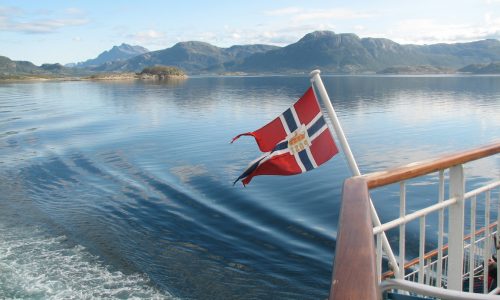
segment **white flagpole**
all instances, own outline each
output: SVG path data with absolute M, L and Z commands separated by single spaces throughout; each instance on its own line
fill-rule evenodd
M 348 162 L 350 170 L 353 176 L 360 176 L 361 174 L 348 143 L 334 109 L 321 79 L 320 75 L 320 70 L 313 70 L 310 74 L 311 82 L 316 88 L 323 103 L 326 108 L 336 134 L 339 140 L 341 147 Z M 395 274 L 399 274 L 399 268 L 384 231 L 382 234 L 382 241 L 384 249 L 389 258 L 390 264 Z M 370 198 L 370 203 L 372 222 L 374 226 L 380 226 L 381 223 L 375 208 Z

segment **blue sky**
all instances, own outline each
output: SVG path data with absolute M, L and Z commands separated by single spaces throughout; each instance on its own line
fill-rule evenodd
M 123 42 L 143 46 L 151 50 L 168 48 L 180 41 L 194 40 L 208 42 L 221 48 L 237 44 L 265 43 L 282 46 L 295 42 L 307 33 L 317 30 L 331 30 L 337 33 L 354 33 L 361 37 L 385 37 L 404 44 L 412 43 L 421 44 L 463 42 L 489 38 L 500 39 L 500 0 L 421 0 L 417 1 L 397 0 L 356 0 L 346 1 L 322 0 L 296 1 L 292 0 L 212 1 L 176 0 L 150 1 L 93 1 L 68 0 L 64 1 L 0 0 L 0 54 L 15 60 L 28 60 L 37 64 L 58 62 L 63 63 L 76 62 L 96 57 L 99 53 Z

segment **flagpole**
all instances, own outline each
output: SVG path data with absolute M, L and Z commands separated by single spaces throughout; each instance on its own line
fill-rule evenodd
M 360 176 L 361 174 L 348 143 L 344 133 L 323 83 L 320 74 L 320 70 L 313 70 L 310 74 L 311 82 L 316 88 L 319 93 L 320 98 L 326 108 L 336 134 L 349 165 L 350 170 L 353 176 Z M 399 274 L 399 268 L 385 233 L 383 231 L 382 236 L 382 240 L 383 246 L 389 258 L 389 260 L 395 274 Z M 375 208 L 370 197 L 370 207 L 372 222 L 374 226 L 380 226 L 381 223 Z

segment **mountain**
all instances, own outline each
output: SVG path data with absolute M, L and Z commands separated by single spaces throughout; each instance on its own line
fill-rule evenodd
M 125 61 L 108 62 L 93 69 L 96 71 L 131 71 L 138 72 L 146 67 L 156 65 L 165 65 L 178 67 L 189 73 L 208 72 L 221 72 L 225 70 L 225 64 L 232 65 L 242 60 L 247 57 L 257 53 L 262 53 L 279 48 L 279 47 L 267 45 L 238 45 L 227 48 L 223 48 L 217 47 L 205 42 L 190 41 L 177 43 L 173 47 L 161 50 L 149 52 L 132 58 Z
M 466 43 L 444 44 L 438 44 L 423 46 L 419 46 L 421 52 L 432 56 L 430 63 L 461 67 L 470 64 L 484 63 L 485 64 L 495 61 L 500 61 L 500 41 L 493 39 L 484 40 Z
M 377 72 L 377 74 L 403 74 L 407 75 L 414 74 L 412 75 L 431 74 L 448 74 L 455 73 L 455 70 L 450 68 L 430 66 L 428 64 L 423 66 L 397 66 L 389 67 Z
M 467 64 L 500 60 L 500 40 L 486 40 L 469 43 L 424 45 L 402 45 L 387 39 L 379 38 L 360 38 L 353 34 L 336 34 L 330 31 L 317 31 L 306 35 L 297 42 L 282 48 L 249 56 L 239 63 L 230 66 L 230 71 L 241 72 L 305 72 L 317 68 L 327 72 L 344 73 L 375 72 L 391 67 L 400 66 L 432 66 L 442 68 L 460 68 Z
M 91 59 L 75 64 L 69 64 L 66 66 L 73 66 L 81 68 L 92 68 L 107 63 L 111 63 L 117 61 L 121 61 L 129 59 L 138 55 L 143 54 L 149 52 L 149 50 L 143 47 L 139 46 L 134 46 L 123 43 L 119 46 L 114 46 L 109 51 L 105 51 L 95 58 Z
M 473 64 L 465 66 L 465 67 L 458 70 L 460 72 L 478 74 L 500 74 L 500 62 L 491 62 L 493 63 L 485 64 Z
M 19 74 L 50 74 L 59 76 L 109 72 L 140 72 L 146 67 L 161 65 L 177 67 L 189 74 L 252 73 L 305 73 L 317 68 L 328 73 L 410 73 L 414 74 L 427 73 L 446 73 L 454 71 L 491 74 L 497 72 L 500 55 L 500 41 L 493 39 L 484 40 L 467 43 L 420 45 L 405 45 L 383 38 L 361 38 L 354 34 L 348 33 L 337 34 L 331 31 L 316 31 L 306 35 L 295 43 L 282 47 L 261 44 L 249 45 L 238 45 L 227 48 L 218 47 L 205 42 L 191 41 L 178 43 L 170 48 L 149 52 L 145 48 L 123 44 L 102 53 L 96 58 L 77 64 L 77 68 L 64 67 L 59 64 L 46 64 L 39 67 L 27 61 L 13 61 L 0 55 L 0 75 Z M 463 66 L 482 64 L 482 66 L 471 66 L 465 70 Z
M 38 74 L 44 72 L 38 67 L 31 62 L 25 61 L 13 61 L 7 57 L 3 56 L 0 56 L 0 76 L 7 76 L 13 74 Z
M 36 77 L 50 77 L 52 78 L 56 77 L 79 76 L 87 75 L 90 73 L 84 70 L 69 68 L 65 67 L 58 63 L 52 64 L 42 64 L 41 66 L 37 66 L 32 63 L 28 61 L 14 61 L 4 56 L 0 56 L 0 79 L 11 78 Z
M 353 34 L 342 34 L 338 35 L 328 31 L 318 31 L 306 35 L 297 42 L 282 48 L 251 56 L 245 59 L 240 63 L 232 66 L 232 71 L 257 72 L 297 72 L 319 68 L 326 71 L 343 72 L 350 72 L 361 71 L 375 67 L 383 64 L 370 55 L 369 50 L 365 48 L 358 37 Z M 387 48 L 395 46 L 391 44 Z
M 360 38 L 356 35 L 348 33 L 338 34 L 331 31 L 316 31 L 306 35 L 297 42 L 284 47 L 280 47 L 265 45 L 255 45 L 233 46 L 229 48 L 220 48 L 207 43 L 192 41 L 179 43 L 170 48 L 143 54 L 124 61 L 108 62 L 95 68 L 96 71 L 139 71 L 146 67 L 156 65 L 166 65 L 178 67 L 189 73 L 215 73 L 232 72 L 255 73 L 284 73 L 307 72 L 316 68 L 332 73 L 347 73 L 380 72 L 387 69 L 402 72 L 409 70 L 413 72 L 421 72 L 427 70 L 436 70 L 440 72 L 459 69 L 466 65 L 476 63 L 489 63 L 495 61 L 500 61 L 500 41 L 491 39 L 468 43 L 421 45 L 402 45 L 388 39 L 380 38 Z

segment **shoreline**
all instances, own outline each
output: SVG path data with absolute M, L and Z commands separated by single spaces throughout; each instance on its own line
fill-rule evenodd
M 0 83 L 5 82 L 37 82 L 60 81 L 132 81 L 136 80 L 149 81 L 184 80 L 189 78 L 210 77 L 264 77 L 287 76 L 293 77 L 298 76 L 308 76 L 308 73 L 268 73 L 252 74 L 248 73 L 244 74 L 198 74 L 189 76 L 187 75 L 170 75 L 164 76 L 129 73 L 120 73 L 118 74 L 100 74 L 80 76 L 42 77 L 44 76 L 22 76 L 0 77 Z M 435 77 L 458 76 L 456 77 L 469 76 L 486 77 L 491 76 L 493 77 L 500 76 L 498 73 L 490 74 L 480 74 L 469 72 L 432 73 L 332 73 L 324 72 L 322 76 L 343 77 L 351 76 L 356 77 L 406 77 Z
M 164 75 L 142 74 L 135 73 L 129 72 L 131 73 L 116 73 L 118 74 L 110 73 L 97 74 L 85 77 L 80 80 L 94 80 L 98 81 L 105 80 L 172 80 L 181 80 L 189 78 L 187 75 Z
M 0 82 L 34 82 L 57 81 L 123 81 L 142 80 L 147 81 L 160 80 L 184 80 L 190 77 L 186 75 L 170 75 L 166 76 L 148 75 L 143 75 L 132 73 L 120 73 L 118 74 L 102 74 L 79 76 L 68 76 L 54 77 L 32 76 L 22 76 L 0 77 Z

